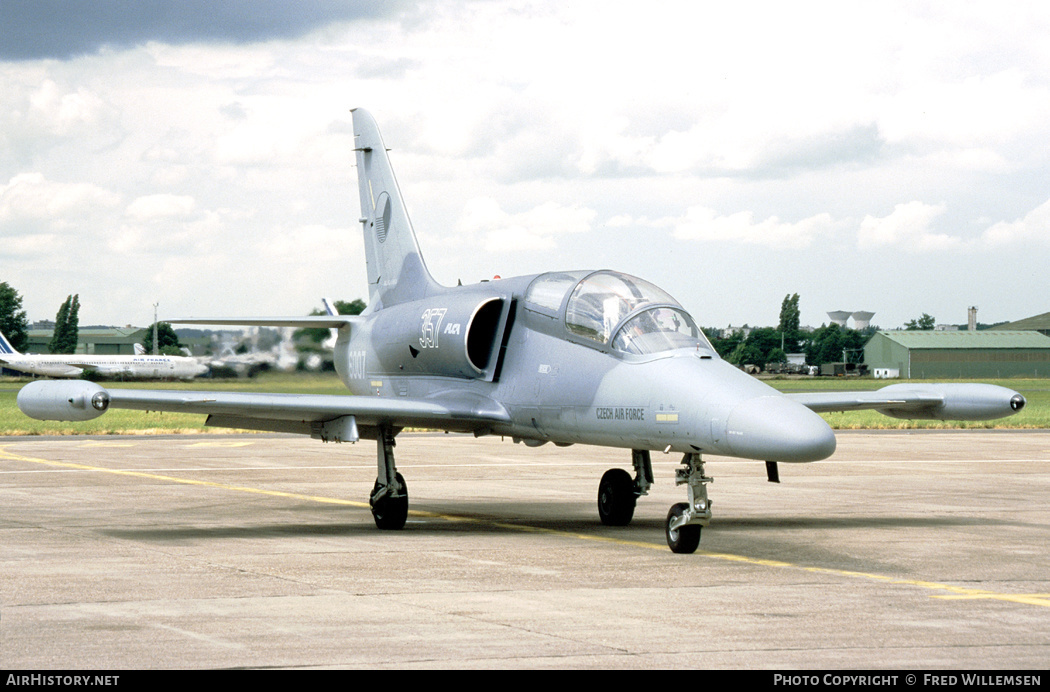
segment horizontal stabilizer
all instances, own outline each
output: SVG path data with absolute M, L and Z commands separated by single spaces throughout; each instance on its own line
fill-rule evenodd
M 343 315 L 324 315 L 320 316 L 274 317 L 258 317 L 254 318 L 232 317 L 200 318 L 182 318 L 167 320 L 173 324 L 192 324 L 249 327 L 254 326 L 280 328 L 284 327 L 302 329 L 326 328 L 339 329 L 363 320 L 361 316 Z

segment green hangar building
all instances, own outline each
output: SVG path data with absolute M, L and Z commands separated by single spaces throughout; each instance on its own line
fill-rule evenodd
M 925 378 L 990 378 L 1013 377 L 1050 377 L 1050 337 L 1035 331 L 1003 330 L 976 331 L 877 331 L 864 347 L 865 362 L 876 377 Z
M 79 327 L 77 353 L 88 355 L 135 355 L 135 343 L 142 344 L 149 331 L 147 328 L 126 327 Z M 27 353 L 44 354 L 50 353 L 49 345 L 54 333 L 54 325 L 38 323 L 28 330 L 28 342 Z

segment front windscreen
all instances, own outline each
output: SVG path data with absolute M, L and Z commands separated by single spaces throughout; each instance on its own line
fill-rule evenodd
M 709 342 L 687 313 L 676 308 L 668 307 L 655 307 L 640 312 L 624 323 L 617 333 L 612 343 L 612 348 L 623 352 L 640 355 L 657 353 L 676 349 L 689 348 L 714 352 Z

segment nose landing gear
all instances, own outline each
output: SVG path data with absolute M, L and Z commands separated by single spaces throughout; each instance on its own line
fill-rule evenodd
M 698 549 L 702 527 L 709 525 L 712 514 L 706 486 L 714 480 L 704 475 L 704 464 L 699 453 L 688 453 L 683 456 L 682 467 L 676 470 L 676 485 L 688 485 L 688 502 L 674 504 L 668 513 L 665 526 L 667 544 L 673 552 L 683 554 L 693 553 Z M 636 472 L 634 478 L 624 469 L 611 469 L 604 474 L 599 484 L 598 501 L 599 518 L 605 526 L 627 526 L 632 520 L 638 497 L 646 494 L 654 481 L 649 450 L 632 450 L 632 461 Z
M 676 469 L 676 485 L 686 484 L 688 488 L 688 502 L 673 505 L 667 515 L 665 530 L 667 544 L 674 553 L 689 554 L 695 552 L 699 545 L 702 527 L 708 525 L 712 515 L 706 487 L 714 479 L 704 475 L 704 463 L 698 453 L 686 453 L 682 460 L 683 468 Z

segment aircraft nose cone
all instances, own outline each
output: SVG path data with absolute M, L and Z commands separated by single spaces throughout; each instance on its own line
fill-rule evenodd
M 802 462 L 816 461 L 827 458 L 835 451 L 836 441 L 833 431 L 821 417 L 807 408 L 791 400 L 777 396 L 762 396 L 742 402 L 734 408 L 727 420 L 727 440 L 732 451 L 740 457 L 771 461 Z

